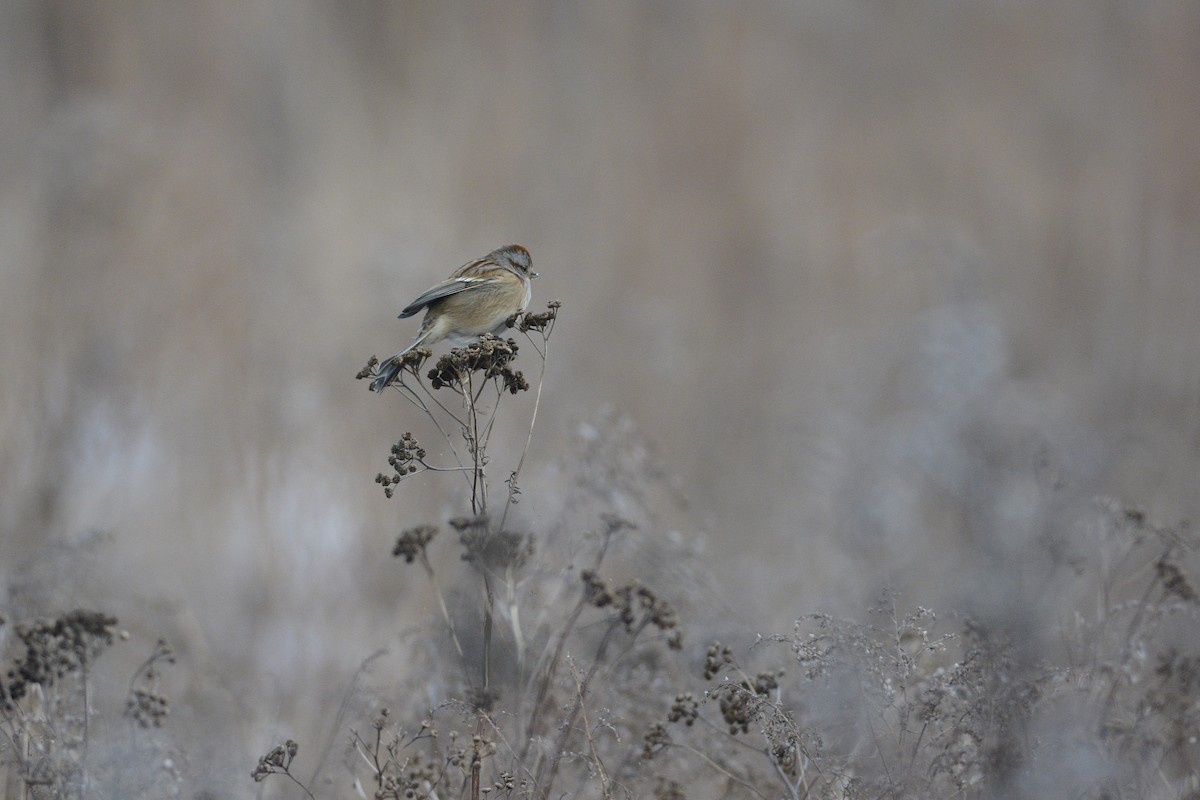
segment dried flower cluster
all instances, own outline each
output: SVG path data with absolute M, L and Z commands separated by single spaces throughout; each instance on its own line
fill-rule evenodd
M 521 569 L 534 554 L 534 543 L 532 535 L 506 531 L 492 531 L 489 520 L 486 516 L 453 518 L 448 523 L 459 533 L 459 540 L 463 548 L 462 557 L 464 561 L 473 562 L 492 570 Z
M 1193 602 L 1197 600 L 1197 593 L 1180 567 L 1166 556 L 1162 556 L 1155 564 L 1156 573 L 1166 592 L 1182 601 Z
M 547 311 L 538 313 L 527 313 L 516 315 L 508 320 L 508 328 L 517 327 L 521 332 L 526 333 L 532 330 L 541 332 L 548 333 L 557 317 L 558 310 L 562 305 L 561 301 L 553 300 L 547 303 Z
M 7 672 L 4 680 L 0 685 L 0 695 L 6 707 L 23 698 L 31 684 L 49 687 L 68 674 L 78 672 L 112 644 L 118 634 L 116 618 L 100 612 L 76 609 L 56 619 L 16 625 L 15 633 L 25 648 L 25 654 Z
M 126 702 L 125 715 L 133 720 L 142 728 L 161 727 L 170 712 L 169 698 L 160 690 L 160 674 L 158 663 L 174 664 L 175 660 L 174 651 L 169 643 L 160 639 L 156 644 L 155 651 L 136 672 L 130 686 L 130 692 Z
M 437 526 L 427 525 L 420 525 L 406 530 L 399 536 L 396 544 L 393 549 L 393 557 L 403 557 L 406 563 L 411 563 L 418 557 L 423 557 L 427 546 L 437 533 Z
M 266 754 L 260 758 L 256 767 L 250 775 L 256 782 L 260 782 L 268 776 L 274 774 L 290 774 L 290 766 L 298 752 L 298 745 L 294 740 L 288 739 L 284 744 L 275 746 Z
M 717 676 L 722 669 L 734 663 L 732 648 L 717 641 L 713 641 L 706 650 L 706 657 L 702 673 L 705 680 L 710 681 Z
M 415 377 L 419 377 L 421 367 L 432 354 L 431 349 L 424 347 L 417 347 L 400 356 L 399 364 L 400 368 L 397 379 L 397 383 L 401 383 L 405 373 Z M 380 363 L 379 358 L 373 355 L 356 375 L 356 379 L 372 381 L 379 376 L 378 369 Z
M 682 649 L 682 637 L 678 627 L 678 615 L 668 602 L 660 597 L 651 589 L 636 581 L 611 589 L 605 580 L 591 570 L 585 570 L 580 574 L 584 584 L 585 598 L 589 604 L 597 608 L 613 608 L 628 634 L 635 634 L 649 625 L 653 626 L 664 632 L 671 631 L 667 642 L 671 649 Z
M 383 486 L 386 497 L 391 498 L 394 491 L 393 487 L 406 477 L 417 473 L 420 468 L 425 466 L 426 451 L 411 432 L 405 432 L 399 441 L 392 445 L 388 461 L 389 466 L 393 468 L 393 474 L 389 476 L 382 473 L 377 474 L 375 482 Z
M 467 390 L 472 375 L 479 374 L 485 380 L 501 378 L 505 390 L 513 394 L 529 389 L 529 385 L 520 372 L 514 372 L 508 365 L 516 358 L 519 348 L 514 339 L 503 340 L 486 333 L 479 341 L 459 348 L 454 348 L 440 358 L 428 375 L 432 388 L 452 387 L 461 392 Z
M 682 721 L 686 726 L 691 727 L 699 716 L 699 704 L 690 692 L 676 696 L 668 714 L 668 721 L 673 723 Z
M 649 760 L 672 745 L 672 741 L 665 725 L 661 722 L 654 722 L 643 736 L 642 759 Z

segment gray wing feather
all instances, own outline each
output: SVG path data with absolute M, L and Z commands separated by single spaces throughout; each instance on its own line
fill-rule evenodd
M 413 316 L 434 301 L 478 286 L 483 283 L 487 283 L 488 279 L 470 278 L 457 278 L 439 284 L 426 291 L 405 307 L 399 315 L 401 319 Z

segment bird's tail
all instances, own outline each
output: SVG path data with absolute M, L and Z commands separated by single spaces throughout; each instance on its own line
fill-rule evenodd
M 420 345 L 426 340 L 428 331 L 421 333 L 412 343 L 390 358 L 380 363 L 377 369 L 377 376 L 370 385 L 372 391 L 380 393 L 395 380 L 401 369 L 401 360 L 409 352 Z
M 370 385 L 371 390 L 378 393 L 382 393 L 386 387 L 394 381 L 401 368 L 398 359 L 405 353 L 401 352 L 380 364 L 377 371 L 377 376 Z

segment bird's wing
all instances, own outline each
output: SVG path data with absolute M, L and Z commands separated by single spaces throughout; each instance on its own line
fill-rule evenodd
M 451 279 L 438 284 L 426 291 L 405 307 L 399 315 L 401 319 L 411 317 L 436 300 L 493 282 L 490 278 L 462 277 Z

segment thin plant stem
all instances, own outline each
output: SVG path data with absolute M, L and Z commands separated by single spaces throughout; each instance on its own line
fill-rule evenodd
M 88 796 L 90 788 L 89 784 L 88 755 L 90 736 L 90 693 L 89 689 L 90 679 L 90 658 L 86 647 L 81 654 L 81 670 L 83 713 L 83 726 L 82 749 L 80 759 L 81 780 L 80 785 L 81 797 Z
M 541 356 L 541 364 L 534 406 L 526 441 L 516 468 L 511 474 L 509 480 L 510 489 L 501 518 L 500 528 L 503 529 L 509 510 L 514 503 L 518 492 L 518 479 L 531 444 L 532 438 L 536 423 L 542 392 L 547 361 L 549 330 L 545 336 L 545 350 L 540 349 L 535 346 Z M 532 343 L 532 337 L 528 337 Z
M 538 725 L 550 686 L 556 673 L 565 648 L 566 642 L 574 628 L 580 615 L 587 604 L 585 600 L 581 598 L 567 619 L 559 636 L 558 641 L 548 667 L 543 671 L 536 698 L 531 711 L 527 734 L 524 738 L 524 743 L 520 761 L 525 761 L 532 743 L 532 737 L 537 735 Z M 535 674 L 542 672 L 538 670 Z
M 460 470 L 464 472 L 464 479 L 466 469 L 452 438 L 441 425 L 436 416 L 425 402 L 415 392 L 411 387 L 400 381 L 401 394 L 429 417 L 450 449 L 454 459 Z M 430 393 L 431 398 L 453 419 L 458 422 L 457 417 L 451 413 Z M 426 465 L 421 463 L 428 469 L 434 469 Z M 420 384 L 423 389 L 424 385 Z
M 469 372 L 465 378 L 465 384 L 462 388 L 463 397 L 467 410 L 466 430 L 473 458 L 474 468 L 472 476 L 472 495 L 471 499 L 472 511 L 476 516 L 486 515 L 487 498 L 486 493 L 486 482 L 484 478 L 485 454 L 479 435 L 478 411 L 475 401 L 472 378 Z
M 734 774 L 728 769 L 697 749 L 685 744 L 672 743 L 670 747 L 676 747 L 687 751 L 698 757 L 716 771 L 764 800 L 771 800 L 768 796 L 764 794 L 748 781 Z
M 552 753 L 548 774 L 544 783 L 539 779 L 542 800 L 548 800 L 560 766 L 567 740 L 571 733 L 592 679 L 603 661 L 612 636 L 621 625 L 620 619 L 613 619 L 601 640 L 571 711 L 562 725 Z
M 564 623 L 560 632 L 548 666 L 543 670 L 541 666 L 548 651 L 544 651 L 538 665 L 530 674 L 530 682 L 541 676 L 536 698 L 532 707 L 527 732 L 523 737 L 524 742 L 520 761 L 525 762 L 532 743 L 532 737 L 537 735 L 539 722 L 550 687 L 564 653 L 567 641 L 575 628 L 579 617 L 587 604 L 586 598 L 581 597 Z M 614 532 L 614 528 L 610 527 L 603 532 L 601 544 L 591 566 L 593 573 L 602 565 Z M 527 687 L 524 694 L 528 694 Z
M 583 722 L 583 729 L 585 738 L 589 746 L 589 752 L 601 783 L 602 794 L 605 800 L 611 800 L 610 779 L 596 748 L 595 742 L 591 732 L 591 725 L 587 715 L 586 704 L 583 694 L 584 690 L 577 667 L 572 660 L 570 666 L 572 677 L 575 684 L 577 697 Z
M 457 634 L 456 628 L 451 617 L 439 582 L 426 554 L 423 549 L 418 556 L 434 590 L 443 619 L 451 636 L 452 640 L 463 666 L 464 679 L 471 685 L 469 669 L 464 650 Z
M 333 723 L 327 744 L 322 748 L 321 755 L 310 774 L 309 783 L 315 783 L 321 773 L 332 750 L 335 739 L 340 736 L 343 729 L 343 723 L 350 709 L 351 701 L 358 691 L 362 678 L 367 672 L 372 663 L 387 653 L 387 649 L 380 649 L 362 661 L 344 692 L 336 714 Z
M 316 800 L 316 798 L 308 788 L 285 768 L 283 772 L 287 777 L 301 789 L 310 800 Z
M 491 688 L 491 650 L 495 600 L 490 571 L 484 566 L 481 570 L 485 595 L 484 600 L 483 661 L 482 665 L 483 671 L 482 679 L 484 689 Z
M 1136 608 L 1135 614 L 1131 620 L 1127 629 L 1121 651 L 1121 659 L 1124 663 L 1129 657 L 1136 632 L 1140 628 L 1152 595 L 1159 583 L 1158 579 L 1154 578 L 1149 583 Z M 1119 687 L 1121 672 L 1117 669 L 1112 677 L 1110 686 L 1100 710 L 1098 721 L 1098 727 L 1102 728 L 1108 718 L 1109 713 L 1115 701 L 1116 694 Z M 1171 553 L 1169 548 L 1161 558 L 1166 559 Z
M 526 667 L 525 659 L 526 655 L 524 638 L 520 618 L 519 606 L 516 599 L 516 578 L 512 565 L 508 564 L 505 569 L 504 582 L 506 602 L 510 627 L 513 635 L 516 663 L 516 681 L 518 694 L 517 703 L 518 735 L 523 740 L 525 735 L 524 722 L 524 707 L 526 695 L 525 671 Z

